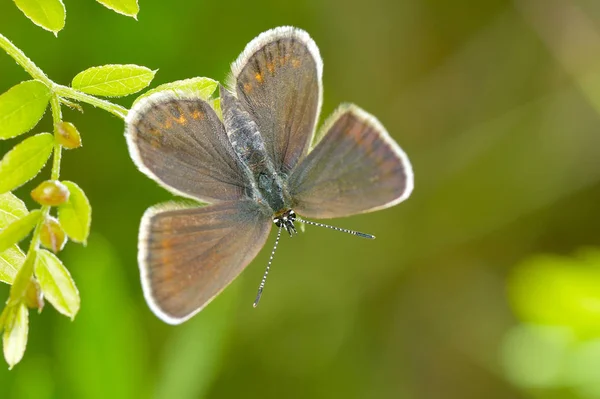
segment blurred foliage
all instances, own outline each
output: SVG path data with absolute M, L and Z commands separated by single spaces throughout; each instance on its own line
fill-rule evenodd
M 574 396 L 593 399 L 600 396 L 600 289 L 600 250 L 582 252 L 579 257 L 537 256 L 526 260 L 515 267 L 508 282 L 509 296 L 514 312 L 525 323 L 514 327 L 508 332 L 503 345 L 503 358 L 507 376 L 516 384 L 525 388 L 555 390 L 570 389 Z
M 17 84 L 0 96 L 0 124 L 3 129 L 0 139 L 8 139 L 22 135 L 35 128 L 49 106 L 51 110 L 54 134 L 42 133 L 26 138 L 4 154 L 0 162 L 0 212 L 4 215 L 0 233 L 0 273 L 2 281 L 11 285 L 10 294 L 0 315 L 0 331 L 3 335 L 2 345 L 5 359 L 11 369 L 23 358 L 29 335 L 29 307 L 43 311 L 45 297 L 61 313 L 74 319 L 80 307 L 79 292 L 69 272 L 57 256 L 40 248 L 41 245 L 51 248 L 55 253 L 63 249 L 67 239 L 86 245 L 91 223 L 91 205 L 84 191 L 75 183 L 68 181 L 59 182 L 63 145 L 65 150 L 81 147 L 80 133 L 73 124 L 62 120 L 62 104 L 83 112 L 83 108 L 73 100 L 93 105 L 124 118 L 128 109 L 93 96 L 120 97 L 136 93 L 149 85 L 156 72 L 141 66 L 115 64 L 89 68 L 73 77 L 72 88 L 55 83 L 17 47 L 7 38 L 0 33 L 0 48 L 34 79 Z M 41 20 L 47 22 L 55 16 L 53 4 L 61 11 L 64 23 L 64 9 L 60 0 L 26 0 L 17 4 L 33 21 L 47 28 Z M 51 179 L 41 183 L 31 192 L 31 196 L 42 208 L 29 211 L 12 192 L 37 176 L 44 167 L 52 154 Z M 17 245 L 32 233 L 26 254 Z M 50 216 L 55 206 L 58 218 Z
M 46 311 L 31 320 L 27 357 L 12 371 L 0 371 L 2 398 L 178 397 L 313 398 L 598 398 L 596 323 L 593 304 L 600 288 L 593 278 L 575 288 L 595 261 L 570 256 L 581 247 L 598 248 L 600 183 L 600 85 L 600 6 L 593 0 L 493 0 L 485 2 L 428 0 L 316 1 L 185 1 L 157 2 L 149 0 L 141 3 L 138 19 L 120 18 L 94 1 L 67 2 L 69 20 L 57 38 L 26 21 L 12 2 L 0 2 L 0 30 L 57 82 L 65 84 L 89 66 L 120 62 L 159 68 L 154 85 L 201 75 L 224 81 L 230 64 L 257 33 L 282 24 L 297 25 L 312 34 L 324 59 L 324 116 L 342 101 L 353 101 L 378 117 L 411 158 L 417 180 L 412 198 L 396 208 L 333 222 L 337 225 L 376 234 L 377 240 L 369 242 L 307 226 L 306 233 L 282 242 L 260 308 L 251 307 L 269 253 L 262 252 L 244 274 L 197 317 L 180 327 L 165 326 L 148 309 L 141 294 L 136 258 L 138 221 L 146 207 L 171 198 L 134 168 L 126 149 L 122 121 L 88 106 L 83 114 L 65 109 L 65 117 L 81 130 L 85 146 L 63 158 L 63 178 L 80 183 L 94 207 L 94 224 L 87 248 L 67 245 L 62 256 L 81 294 L 81 309 L 74 323 Z M 29 78 L 9 57 L 0 55 L 0 93 Z M 38 177 L 16 193 L 32 208 L 29 191 L 44 180 Z M 18 142 L 13 139 L 0 142 L 0 154 L 4 154 Z M 536 277 L 554 286 L 527 296 L 539 285 Z M 128 108 L 133 98 L 115 100 Z M 549 306 L 559 306 L 562 312 L 546 312 Z

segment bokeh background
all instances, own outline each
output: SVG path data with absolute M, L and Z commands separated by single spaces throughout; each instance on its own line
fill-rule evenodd
M 276 26 L 290 24 L 306 29 L 319 45 L 324 61 L 324 105 L 321 120 L 343 101 L 355 102 L 378 117 L 409 155 L 415 170 L 415 190 L 409 201 L 386 211 L 333 221 L 336 225 L 374 233 L 378 240 L 368 241 L 309 226 L 298 238 L 283 237 L 260 307 L 251 308 L 274 238 L 238 280 L 193 320 L 176 327 L 165 325 L 150 312 L 143 299 L 136 260 L 137 231 L 141 215 L 147 207 L 172 197 L 134 168 L 123 137 L 123 121 L 87 105 L 84 114 L 65 109 L 65 119 L 74 122 L 82 133 L 84 148 L 64 153 L 62 178 L 77 182 L 87 193 L 93 205 L 92 237 L 85 249 L 69 242 L 61 257 L 76 280 L 82 299 L 82 309 L 73 323 L 48 306 L 40 316 L 32 313 L 29 345 L 24 360 L 11 371 L 0 365 L 0 397 L 8 398 L 478 398 L 600 399 L 600 36 L 600 3 L 595 0 L 470 0 L 219 1 L 140 1 L 139 21 L 115 14 L 92 0 L 66 1 L 68 23 L 57 38 L 30 23 L 10 0 L 0 1 L 0 30 L 56 81 L 67 85 L 76 73 L 91 66 L 113 63 L 132 63 L 160 69 L 152 85 L 202 75 L 224 81 L 229 65 L 256 34 Z M 0 54 L 0 93 L 28 77 L 8 56 Z M 17 141 L 0 142 L 0 156 Z M 27 199 L 34 182 L 16 192 Z M 48 114 L 35 131 L 49 130 Z M 135 96 L 117 101 L 129 108 Z M 0 298 L 7 298 L 9 287 L 1 286 Z

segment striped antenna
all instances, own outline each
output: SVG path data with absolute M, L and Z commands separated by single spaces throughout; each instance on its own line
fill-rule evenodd
M 324 224 L 316 222 L 310 221 L 296 217 L 296 220 L 311 225 L 328 228 L 331 229 L 342 232 L 354 235 L 359 237 L 371 239 L 375 239 L 374 235 L 364 233 L 356 231 Z
M 269 261 L 260 284 L 256 298 L 253 304 L 254 309 L 257 307 L 263 291 L 269 271 L 280 239 L 282 227 L 284 225 L 280 225 L 278 231 L 275 243 L 272 251 L 270 257 Z

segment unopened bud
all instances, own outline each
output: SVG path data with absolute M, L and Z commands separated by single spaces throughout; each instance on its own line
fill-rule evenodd
M 63 248 L 66 243 L 66 235 L 60 224 L 56 219 L 52 217 L 48 217 L 44 222 L 41 227 L 40 234 L 40 240 L 43 246 L 51 250 L 56 253 L 63 249 Z
M 66 202 L 69 198 L 69 189 L 63 184 L 56 180 L 48 180 L 43 182 L 31 192 L 32 198 L 37 202 L 42 205 L 58 206 Z
M 80 134 L 77 129 L 72 123 L 62 121 L 56 125 L 55 133 L 55 137 L 58 143 L 62 145 L 65 149 L 72 149 L 77 148 L 82 146 Z
M 44 306 L 44 299 L 42 291 L 40 285 L 36 279 L 32 278 L 27 288 L 25 296 L 25 303 L 29 308 L 33 308 L 37 309 L 41 312 Z

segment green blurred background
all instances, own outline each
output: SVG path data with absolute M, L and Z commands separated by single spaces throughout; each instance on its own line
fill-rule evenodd
M 304 235 L 282 240 L 260 307 L 251 308 L 275 236 L 242 276 L 200 314 L 182 326 L 168 326 L 151 314 L 142 296 L 136 259 L 137 231 L 141 215 L 148 206 L 172 198 L 135 168 L 125 146 L 123 121 L 87 105 L 84 114 L 65 109 L 65 117 L 82 131 L 84 148 L 64 153 L 61 178 L 77 182 L 87 193 L 93 205 L 92 237 L 85 249 L 69 242 L 61 256 L 79 287 L 83 307 L 73 323 L 48 306 L 41 315 L 31 314 L 29 344 L 24 360 L 11 371 L 0 365 L 0 398 L 530 398 L 600 398 L 600 28 L 600 3 L 595 0 L 464 0 L 228 1 L 140 1 L 139 21 L 115 14 L 92 0 L 66 1 L 67 24 L 57 38 L 30 23 L 10 0 L 0 1 L 0 29 L 54 80 L 67 85 L 77 72 L 92 66 L 113 63 L 132 63 L 160 69 L 152 85 L 201 75 L 224 81 L 230 64 L 252 38 L 271 27 L 292 24 L 310 32 L 324 58 L 324 118 L 342 101 L 354 102 L 377 116 L 409 155 L 415 169 L 415 192 L 407 202 L 385 211 L 332 221 L 336 225 L 373 233 L 379 238 L 372 242 L 308 226 Z M 28 77 L 8 56 L 0 54 L 0 93 Z M 35 181 L 16 192 L 27 199 Z M 0 156 L 18 141 L 0 142 Z M 35 131 L 51 129 L 48 114 Z M 1 286 L 0 298 L 7 298 L 9 287 Z M 118 101 L 129 108 L 134 96 Z

